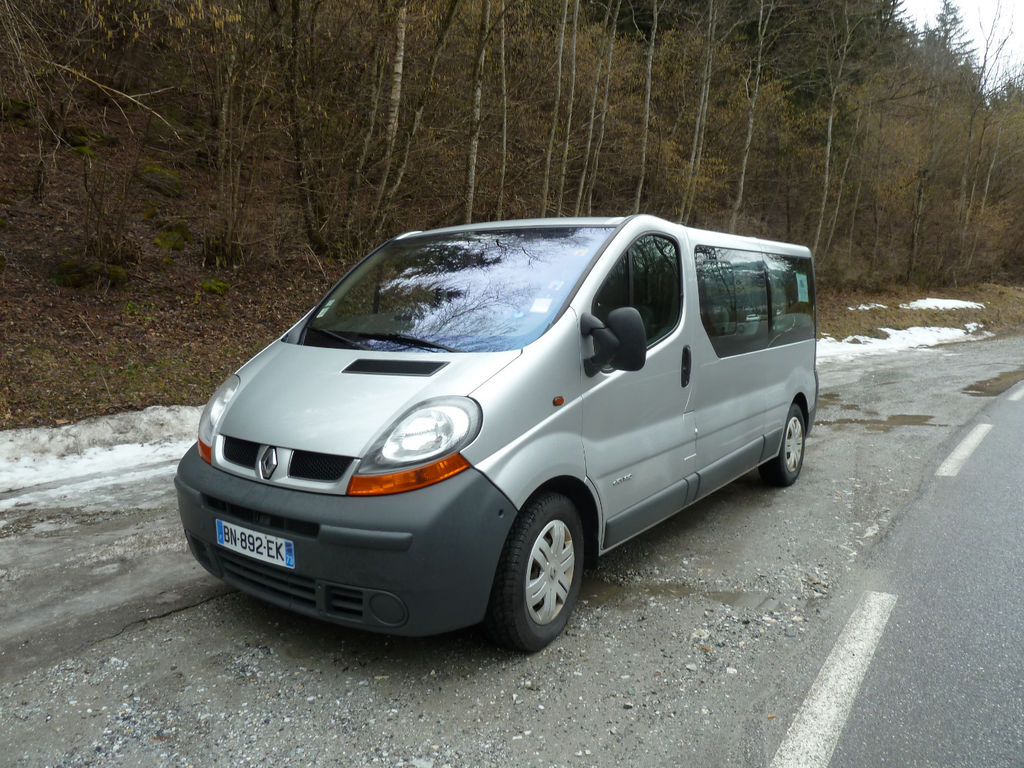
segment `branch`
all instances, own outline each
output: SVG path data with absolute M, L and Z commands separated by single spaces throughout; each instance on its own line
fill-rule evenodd
M 136 97 L 109 86 L 103 84 L 85 74 L 73 68 L 53 61 L 48 61 L 50 66 L 68 73 L 97 87 L 108 96 L 119 97 L 126 99 L 161 121 L 174 135 L 176 139 L 180 141 L 181 137 L 170 122 L 165 119 L 159 112 L 145 104 Z M 125 118 L 129 131 L 133 133 L 130 122 L 115 97 L 114 103 Z M 172 89 L 167 88 L 138 95 L 147 96 L 163 92 Z

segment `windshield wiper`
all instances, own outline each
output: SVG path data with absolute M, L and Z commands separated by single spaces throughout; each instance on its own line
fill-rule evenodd
M 394 342 L 413 347 L 438 350 L 456 353 L 460 350 L 435 342 L 404 334 L 397 333 L 375 332 L 350 332 L 355 336 L 362 338 Z
M 310 325 L 307 329 L 314 331 L 338 342 L 342 343 L 345 347 L 360 350 L 365 350 L 366 346 L 360 343 L 349 335 L 327 329 L 317 327 Z

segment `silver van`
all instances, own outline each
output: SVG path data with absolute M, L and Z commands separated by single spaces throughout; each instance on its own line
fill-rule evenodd
M 385 243 L 348 272 L 304 318 L 225 381 L 201 415 L 198 442 L 180 462 L 175 482 L 183 525 L 192 554 L 212 574 L 246 592 L 300 613 L 364 629 L 407 635 L 432 634 L 481 623 L 496 642 L 529 652 L 542 648 L 562 631 L 577 601 L 585 564 L 756 467 L 768 483 L 785 486 L 797 480 L 817 402 L 815 290 L 811 253 L 805 247 L 686 228 L 649 215 L 622 218 L 550 219 L 482 224 L 406 234 Z

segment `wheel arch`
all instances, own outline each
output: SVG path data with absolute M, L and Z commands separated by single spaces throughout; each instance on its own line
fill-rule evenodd
M 809 431 L 810 426 L 808 401 L 803 392 L 798 392 L 794 398 L 793 403 L 797 405 L 801 410 L 804 419 L 805 431 Z
M 584 568 L 591 568 L 596 564 L 599 552 L 600 530 L 599 517 L 597 505 L 590 491 L 582 481 L 572 476 L 559 476 L 547 480 L 531 494 L 530 500 L 545 492 L 554 492 L 566 496 L 575 506 L 579 513 L 584 532 Z

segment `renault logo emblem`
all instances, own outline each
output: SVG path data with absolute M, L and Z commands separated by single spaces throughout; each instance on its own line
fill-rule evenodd
M 269 480 L 274 473 L 278 465 L 278 460 L 276 448 L 272 446 L 268 446 L 264 451 L 259 462 L 259 470 L 261 475 L 264 480 Z

